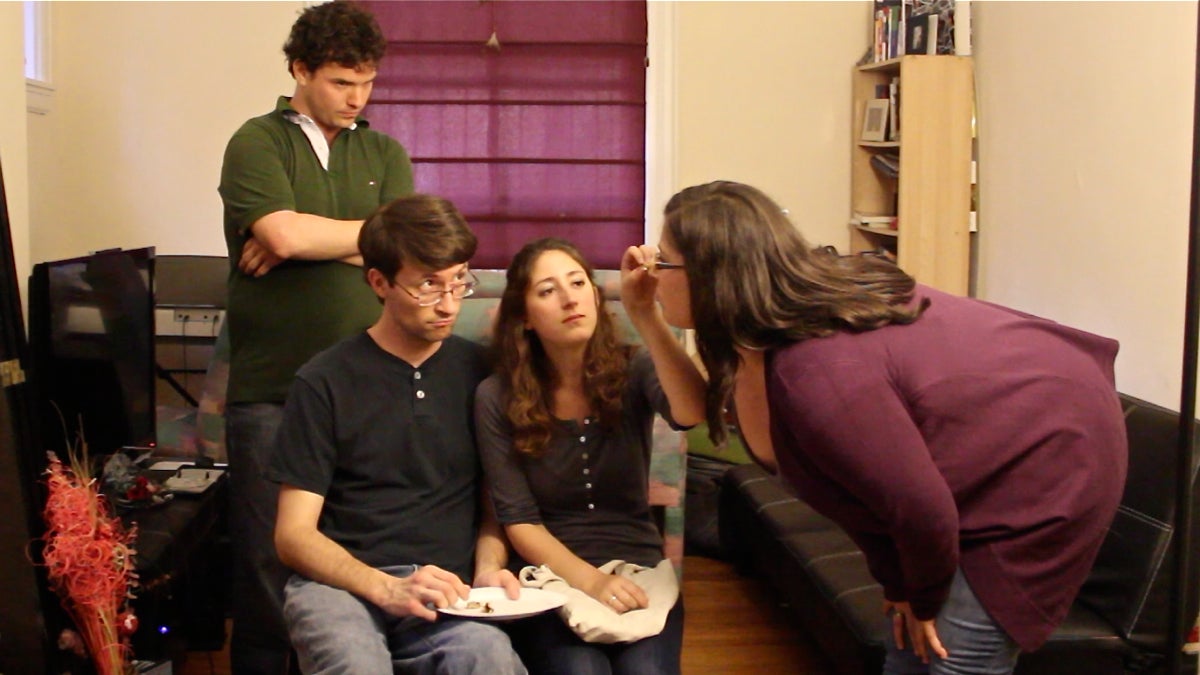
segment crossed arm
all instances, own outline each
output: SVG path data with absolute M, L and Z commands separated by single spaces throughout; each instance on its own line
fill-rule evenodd
M 289 210 L 282 210 L 270 213 L 258 219 L 249 228 L 250 237 L 244 243 L 238 269 L 245 274 L 257 277 L 263 276 L 284 260 L 292 259 L 309 260 L 335 260 L 359 266 L 363 263 L 357 247 L 357 239 L 363 220 L 337 220 Z

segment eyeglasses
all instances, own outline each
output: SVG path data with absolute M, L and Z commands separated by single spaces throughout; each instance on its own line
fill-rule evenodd
M 656 270 L 686 269 L 683 264 L 667 262 L 662 260 L 661 251 L 656 251 L 654 259 L 654 266 Z
M 401 286 L 402 290 L 418 301 L 418 307 L 428 307 L 438 304 L 447 293 L 456 299 L 462 299 L 472 295 L 480 280 L 472 272 L 467 271 L 467 280 L 451 284 L 444 288 L 415 293 Z

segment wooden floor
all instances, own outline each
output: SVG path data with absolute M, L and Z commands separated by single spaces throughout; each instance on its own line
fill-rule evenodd
M 683 586 L 686 614 L 682 659 L 684 675 L 758 674 L 763 675 L 833 675 L 834 671 L 814 643 L 795 626 L 789 611 L 773 601 L 765 586 L 756 579 L 739 576 L 728 563 L 700 557 L 686 557 L 684 563 Z
M 686 616 L 682 659 L 684 675 L 700 675 L 747 674 L 832 675 L 833 670 L 813 644 L 793 626 L 787 610 L 776 606 L 758 580 L 738 576 L 727 563 L 700 557 L 687 557 L 684 562 L 684 592 Z M 189 652 L 184 666 L 176 671 L 176 675 L 230 675 L 227 651 L 217 652 Z

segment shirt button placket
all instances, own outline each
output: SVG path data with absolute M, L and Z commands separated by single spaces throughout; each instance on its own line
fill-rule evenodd
M 587 507 L 588 511 L 595 511 L 595 505 L 593 500 L 592 489 L 593 485 L 589 478 L 584 485 L 587 495 L 588 500 Z M 581 458 L 586 463 L 582 472 L 584 476 L 590 476 L 590 467 L 586 464 L 589 459 L 589 454 L 585 449 L 581 454 Z M 586 448 L 587 436 L 582 434 L 578 439 L 580 446 Z M 587 425 L 590 420 L 585 419 L 583 424 Z
M 426 395 L 423 389 L 417 389 L 415 395 L 418 400 L 423 400 Z M 416 371 L 413 376 L 414 381 L 421 381 L 422 376 L 420 371 Z

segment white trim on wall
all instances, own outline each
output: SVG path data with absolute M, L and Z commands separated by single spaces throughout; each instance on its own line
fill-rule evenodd
M 54 96 L 54 88 L 52 80 L 50 39 L 51 41 L 50 4 L 43 0 L 36 1 L 28 0 L 23 3 L 24 37 L 24 72 L 26 80 L 26 105 L 28 113 L 45 114 L 51 112 Z
M 657 242 L 661 226 L 661 212 L 666 202 L 675 191 L 677 183 L 677 116 L 676 109 L 677 87 L 676 52 L 678 26 L 675 3 L 664 0 L 647 1 L 648 34 L 647 57 L 649 62 L 646 79 L 646 138 L 645 142 L 646 170 L 645 241 L 651 243 Z

